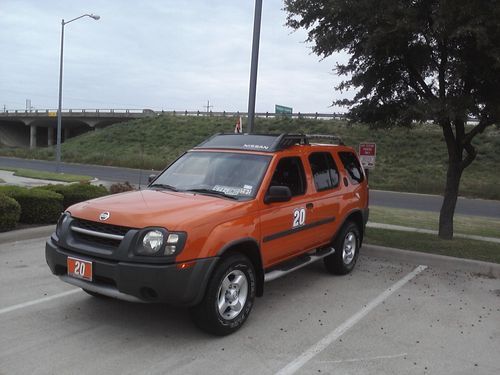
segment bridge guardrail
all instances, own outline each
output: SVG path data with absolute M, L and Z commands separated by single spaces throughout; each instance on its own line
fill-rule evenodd
M 137 118 L 141 117 L 166 115 L 179 116 L 198 116 L 221 117 L 247 117 L 247 112 L 231 111 L 208 111 L 210 112 L 196 110 L 172 111 L 144 109 L 62 109 L 63 116 L 79 116 L 90 117 L 94 116 L 99 117 L 128 117 Z M 37 110 L 5 110 L 0 113 L 0 117 L 57 117 L 57 109 L 39 109 Z M 311 112 L 303 113 L 299 112 L 288 115 L 292 118 L 338 119 L 345 119 L 345 114 L 337 113 L 327 113 Z M 282 115 L 271 112 L 259 112 L 255 114 L 257 117 L 268 118 L 281 117 Z

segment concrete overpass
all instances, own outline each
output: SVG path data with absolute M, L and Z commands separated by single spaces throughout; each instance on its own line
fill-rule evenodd
M 0 113 L 0 143 L 9 146 L 28 146 L 32 148 L 39 146 L 52 146 L 56 141 L 57 117 L 57 110 L 34 110 L 30 111 L 20 110 L 7 110 Z M 62 136 L 63 140 L 83 133 L 96 128 L 103 127 L 116 123 L 145 117 L 156 116 L 155 112 L 151 110 L 113 109 L 106 110 L 100 109 L 71 109 L 62 111 L 62 126 L 63 132 Z
M 62 141 L 97 128 L 101 128 L 116 123 L 140 118 L 162 116 L 162 115 L 183 116 L 247 117 L 247 112 L 223 112 L 181 111 L 154 111 L 150 109 L 66 109 L 62 109 Z M 0 145 L 15 147 L 23 146 L 33 148 L 43 146 L 53 146 L 56 141 L 57 117 L 57 110 L 46 109 L 48 110 L 6 110 L 0 113 Z M 340 119 L 344 119 L 346 115 L 333 113 L 299 113 L 287 115 L 293 118 Z M 254 114 L 258 117 L 269 117 L 282 116 L 268 111 Z

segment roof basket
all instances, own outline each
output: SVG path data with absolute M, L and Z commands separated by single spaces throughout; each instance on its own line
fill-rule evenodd
M 305 145 L 309 144 L 307 136 L 304 134 L 292 134 L 284 133 L 279 135 L 271 148 L 277 151 L 278 150 L 282 150 L 297 144 L 301 145 Z

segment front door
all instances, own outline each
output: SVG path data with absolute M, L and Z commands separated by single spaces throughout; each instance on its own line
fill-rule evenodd
M 278 162 L 269 186 L 286 186 L 290 188 L 292 195 L 291 201 L 266 204 L 262 212 L 261 219 L 261 246 L 263 259 L 265 267 L 275 264 L 307 249 L 314 243 L 314 234 L 309 229 L 309 224 L 313 218 L 310 214 L 310 197 L 306 194 L 307 186 L 302 159 L 298 157 L 284 157 Z

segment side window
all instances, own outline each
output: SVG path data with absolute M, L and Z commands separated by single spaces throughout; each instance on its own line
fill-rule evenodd
M 334 188 L 338 186 L 339 182 L 339 176 L 338 171 L 331 154 L 326 152 L 314 153 L 309 156 L 309 161 L 313 175 L 315 185 L 317 191 L 321 191 Z
M 271 186 L 288 186 L 292 192 L 292 196 L 296 196 L 304 194 L 306 185 L 305 175 L 301 159 L 297 157 L 288 157 L 280 160 L 273 175 L 271 182 Z
M 343 164 L 345 169 L 349 175 L 351 179 L 352 183 L 356 184 L 361 183 L 364 179 L 363 173 L 359 162 L 357 158 L 353 153 L 349 152 L 339 152 L 339 156 Z

